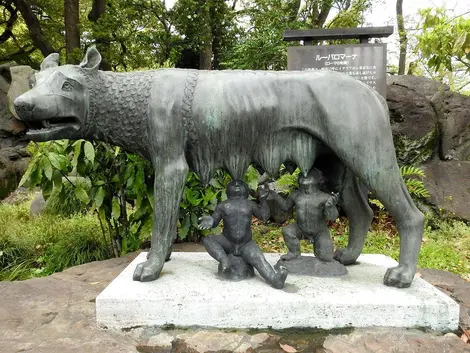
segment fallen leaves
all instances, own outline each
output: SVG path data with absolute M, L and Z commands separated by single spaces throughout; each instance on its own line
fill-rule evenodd
M 470 344 L 470 331 L 469 331 L 465 329 L 461 326 L 459 326 L 460 330 L 463 332 L 460 338 L 464 343 L 466 343 Z
M 297 353 L 298 351 L 293 347 L 289 345 L 285 344 L 283 344 L 279 343 L 280 347 L 282 348 L 284 352 L 291 353 Z

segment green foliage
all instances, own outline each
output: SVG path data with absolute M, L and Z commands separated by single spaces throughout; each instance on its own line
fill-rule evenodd
M 283 193 L 288 194 L 292 193 L 294 190 L 298 188 L 298 178 L 300 173 L 300 169 L 298 167 L 291 175 L 285 168 L 283 164 L 281 167 L 279 179 L 275 181 L 276 188 L 279 190 L 282 190 Z
M 462 63 L 467 67 L 467 71 L 470 71 L 470 18 L 466 18 L 462 16 L 450 17 L 444 8 L 428 8 L 420 11 L 421 19 L 420 27 L 423 29 L 417 37 L 418 41 L 418 48 L 421 52 L 424 58 L 428 59 L 428 66 L 436 71 L 443 67 L 450 71 L 453 71 L 453 60 Z
M 330 22 L 326 24 L 326 28 L 353 28 L 359 26 L 365 22 L 365 14 L 371 9 L 373 1 L 371 0 L 356 0 L 352 2 L 349 8 L 339 12 Z
M 200 180 L 198 176 L 194 172 L 190 172 L 187 178 L 182 199 L 180 206 L 179 224 L 179 230 L 178 235 L 179 239 L 183 240 L 187 239 L 193 241 L 199 241 L 201 235 L 205 235 L 210 233 L 214 233 L 214 230 L 210 230 L 202 231 L 198 229 L 198 220 L 201 216 L 211 214 L 215 209 L 217 203 L 221 201 L 225 194 L 225 189 L 231 179 L 230 176 L 222 171 L 217 171 L 215 178 L 211 180 L 209 185 L 205 187 Z
M 110 257 L 109 247 L 103 238 L 98 220 L 94 217 L 80 214 L 67 218 L 55 215 L 45 214 L 29 217 L 29 206 L 31 199 L 17 205 L 0 204 L 0 280 L 10 280 L 25 279 L 49 274 L 70 267 L 96 260 L 103 260 Z
M 449 85 L 451 89 L 458 92 L 467 87 L 470 83 L 470 17 L 455 15 L 444 8 L 428 8 L 420 11 L 420 18 L 417 26 L 421 30 L 412 38 L 416 43 L 414 46 L 414 52 L 418 61 L 412 62 L 414 74 L 422 73 L 433 78 Z
M 90 209 L 94 211 L 100 222 L 103 235 L 108 231 L 111 236 L 110 243 L 116 256 L 138 249 L 143 239 L 149 238 L 152 219 L 153 195 L 153 171 L 148 162 L 137 156 L 124 152 L 119 148 L 115 148 L 103 143 L 92 143 L 84 140 L 72 141 L 64 140 L 38 144 L 37 150 L 20 184 L 32 187 L 41 186 L 46 199 L 52 194 L 52 199 L 49 206 L 51 210 L 59 210 L 61 203 L 71 206 L 63 209 L 65 213 L 76 210 L 78 201 L 81 205 L 81 209 Z M 62 177 L 68 181 L 68 185 L 64 188 L 62 181 Z M 108 227 L 106 232 L 104 224 Z
M 430 196 L 429 192 L 426 188 L 422 180 L 416 178 L 425 178 L 425 174 L 423 170 L 417 167 L 411 166 L 401 166 L 400 169 L 403 178 L 408 191 L 412 197 L 417 198 L 426 198 Z
M 371 6 L 371 0 L 346 1 L 342 0 L 324 0 L 316 1 L 310 0 L 303 2 L 279 0 L 256 0 L 254 1 L 246 1 L 238 19 L 241 24 L 241 33 L 238 33 L 238 39 L 231 52 L 227 53 L 223 67 L 235 69 L 284 70 L 287 66 L 287 46 L 292 45 L 298 45 L 298 43 L 283 41 L 283 32 L 287 29 L 303 29 L 327 27 L 355 27 L 363 23 L 363 15 Z M 327 15 L 335 9 L 339 12 L 330 23 L 326 24 Z
M 198 227 L 198 219 L 203 216 L 212 214 L 217 204 L 227 198 L 226 193 L 226 188 L 228 184 L 232 179 L 226 171 L 222 170 L 218 170 L 210 181 L 208 185 L 203 185 L 198 176 L 194 172 L 190 172 L 187 177 L 182 200 L 180 204 L 178 236 L 180 240 L 195 241 L 199 241 L 204 235 L 219 233 L 220 228 L 201 231 Z M 243 177 L 249 188 L 255 191 L 258 186 L 259 173 L 251 165 Z
M 135 155 L 127 153 L 103 143 L 92 143 L 84 140 L 72 141 L 64 140 L 37 144 L 33 151 L 33 157 L 20 184 L 32 187 L 41 187 L 47 200 L 47 211 L 53 214 L 70 215 L 81 211 L 90 210 L 96 214 L 102 226 L 103 236 L 108 233 L 112 236 L 109 242 L 116 256 L 138 249 L 144 240 L 150 239 L 153 217 L 153 169 L 147 161 Z M 216 204 L 226 198 L 225 189 L 231 179 L 227 172 L 218 170 L 208 186 L 203 185 L 195 173 L 189 172 L 180 206 L 178 235 L 180 240 L 199 241 L 201 236 L 213 231 L 202 231 L 198 229 L 198 220 L 201 216 L 210 214 L 214 211 Z M 257 186 L 258 172 L 251 166 L 245 176 L 245 180 L 252 189 L 256 190 Z
M 54 215 L 59 215 L 66 217 L 80 213 L 82 213 L 88 209 L 84 207 L 83 202 L 77 197 L 75 188 L 79 187 L 89 194 L 90 190 L 90 183 L 88 179 L 82 178 L 75 178 L 71 176 L 67 178 L 63 178 L 62 183 L 62 188 L 54 188 L 46 203 L 45 212 Z
M 249 23 L 245 24 L 248 29 L 244 35 L 239 37 L 238 43 L 234 47 L 233 52 L 228 54 L 227 59 L 224 63 L 224 67 L 237 69 L 282 70 L 287 67 L 287 50 L 288 43 L 282 40 L 283 31 L 288 28 L 292 29 L 299 28 L 296 16 L 293 19 L 290 15 L 291 9 L 281 0 L 260 0 L 256 1 L 246 1 L 243 14 L 248 19 Z
M 417 267 L 426 268 L 431 268 L 450 271 L 470 280 L 470 225 L 457 221 L 442 221 L 434 220 L 435 228 L 426 227 Z M 398 260 L 399 256 L 400 240 L 396 229 L 389 216 L 382 218 L 375 218 L 372 227 L 372 231 L 368 233 L 362 253 L 379 254 L 384 254 Z M 264 252 L 287 252 L 287 248 L 284 243 L 281 229 L 277 226 L 256 224 L 253 229 L 253 236 Z M 349 234 L 348 222 L 346 218 L 340 218 L 330 223 L 330 232 L 333 238 L 336 248 L 342 248 L 347 246 Z M 313 247 L 309 242 L 302 240 L 301 245 L 301 252 L 313 252 Z

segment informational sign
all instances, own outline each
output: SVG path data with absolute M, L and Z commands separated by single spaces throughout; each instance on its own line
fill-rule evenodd
M 374 88 L 385 98 L 386 96 L 386 44 L 378 44 L 329 45 L 315 46 L 315 45 L 288 47 L 288 70 L 328 70 L 341 72 L 350 75 Z

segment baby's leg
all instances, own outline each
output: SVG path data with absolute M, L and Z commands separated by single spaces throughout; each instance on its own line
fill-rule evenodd
M 258 245 L 252 240 L 241 247 L 240 251 L 244 260 L 254 267 L 267 282 L 272 286 L 277 289 L 283 288 L 287 275 L 287 269 L 281 266 L 279 272 L 276 272 L 273 268 L 267 261 Z
M 230 241 L 226 237 L 222 235 L 214 235 L 212 236 L 208 236 L 203 238 L 203 242 L 204 246 L 209 254 L 215 259 L 222 264 L 222 269 L 224 272 L 228 270 L 230 266 L 230 261 L 227 254 L 233 253 L 234 247 Z
M 314 253 L 316 257 L 323 261 L 329 262 L 333 261 L 334 255 L 334 247 L 332 239 L 329 230 L 326 226 L 316 233 L 313 240 L 314 246 Z
M 281 259 L 288 261 L 296 258 L 300 256 L 300 242 L 301 232 L 297 224 L 293 223 L 286 226 L 282 229 L 283 238 L 285 243 L 289 250 L 287 254 L 281 256 Z

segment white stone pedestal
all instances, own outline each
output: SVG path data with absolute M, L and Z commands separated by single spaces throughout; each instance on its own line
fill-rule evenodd
M 277 290 L 269 286 L 258 274 L 255 278 L 238 282 L 221 281 L 217 276 L 217 262 L 206 253 L 173 253 L 171 261 L 167 262 L 158 281 L 144 283 L 132 281 L 132 275 L 137 264 L 146 260 L 146 253 L 141 253 L 96 299 L 96 318 L 99 326 L 118 328 L 171 324 L 182 327 L 199 326 L 225 328 L 268 328 L 313 327 L 326 329 L 346 327 L 371 327 L 378 326 L 401 327 L 424 327 L 440 330 L 454 330 L 458 328 L 459 305 L 437 289 L 420 278 L 415 278 L 410 288 L 400 289 L 385 286 L 382 282 L 386 269 L 396 265 L 395 261 L 383 255 L 361 255 L 358 265 L 348 266 L 349 274 L 343 277 L 331 278 L 314 278 L 289 274 L 284 290 Z M 281 254 L 265 254 L 269 262 L 275 265 Z

